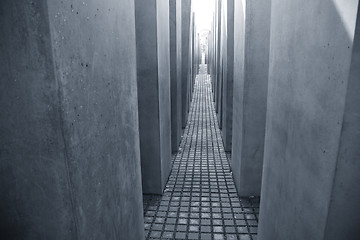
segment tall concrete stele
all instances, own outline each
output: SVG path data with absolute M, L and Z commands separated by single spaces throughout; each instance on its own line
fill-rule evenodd
M 189 80 L 188 78 L 189 84 L 189 98 L 188 100 L 190 105 L 193 96 L 194 90 L 195 79 L 196 77 L 198 66 L 196 65 L 197 49 L 197 44 L 196 46 L 197 38 L 197 30 L 195 22 L 196 21 L 196 17 L 195 12 L 192 12 L 191 16 L 190 27 L 190 37 L 189 42 L 190 40 L 190 47 L 189 45 L 190 51 L 190 58 L 189 63 L 190 67 L 189 72 Z
M 225 151 L 230 152 L 232 149 L 232 129 L 233 107 L 233 90 L 234 68 L 234 0 L 223 0 L 222 3 L 223 7 L 222 8 L 223 13 L 222 15 L 223 19 L 222 24 L 222 43 L 223 53 L 222 63 L 223 67 L 222 76 L 222 82 L 223 86 L 222 91 L 222 112 L 218 114 L 222 114 L 222 128 L 222 135 L 224 146 Z
M 222 10 L 221 12 L 222 1 L 220 0 L 215 0 L 215 45 L 216 43 L 215 50 L 215 60 L 214 83 L 214 93 L 215 109 L 216 113 L 220 113 L 219 112 L 221 97 L 219 96 L 221 92 L 221 86 L 220 81 L 221 71 L 220 66 L 221 68 L 221 56 L 222 58 L 221 49 L 221 20 Z M 219 114 L 217 115 L 218 119 L 219 124 L 220 122 L 219 128 L 221 129 L 221 121 Z
M 182 93 L 182 128 L 185 128 L 186 126 L 190 104 L 190 96 L 189 92 L 190 84 L 189 75 L 191 71 L 190 41 L 191 11 L 191 0 L 181 0 L 181 30 L 182 28 L 181 35 L 181 50 L 182 54 L 181 59 L 182 64 L 181 65 L 182 73 L 181 71 Z
M 233 127 L 232 150 L 232 169 L 234 174 L 234 178 L 239 196 L 260 196 L 262 177 L 263 163 L 264 141 L 266 121 L 267 92 L 268 80 L 270 36 L 270 19 L 271 1 L 267 0 L 251 1 L 235 0 L 234 7 L 234 62 L 233 103 Z
M 211 79 L 211 83 L 213 94 L 212 93 L 213 99 L 214 101 L 215 97 L 214 98 L 215 91 L 215 74 L 216 68 L 215 70 L 216 60 L 215 62 L 216 56 L 216 22 L 215 17 L 216 19 L 217 14 L 213 13 L 212 21 L 211 26 L 210 35 L 208 39 L 209 53 L 209 65 L 208 65 L 210 77 Z
M 211 29 L 208 39 L 209 47 L 209 64 L 208 68 L 212 81 L 212 85 L 214 96 L 215 106 L 220 129 L 222 134 L 225 151 L 230 152 L 232 149 L 232 135 L 233 101 L 233 90 L 234 68 L 234 0 L 229 0 L 219 1 L 215 1 L 215 11 L 212 22 Z
M 137 49 L 137 71 L 138 93 L 141 163 L 143 189 L 143 193 L 162 194 L 167 180 L 170 173 L 171 163 L 171 109 L 170 86 L 170 55 L 169 0 L 135 0 L 136 43 Z
M 297 0 L 271 0 L 271 38 L 268 103 L 265 142 L 263 184 L 261 193 L 260 216 L 258 240 L 301 240 L 305 239 L 324 240 L 336 240 L 340 239 L 353 240 L 359 239 L 360 233 L 360 146 L 360 21 L 358 0 L 307 1 Z
M 219 123 L 222 133 L 225 151 L 232 151 L 232 170 L 239 196 L 260 196 L 262 175 L 264 140 L 266 116 L 268 69 L 269 41 L 270 37 L 270 1 L 261 0 L 257 1 L 227 0 L 216 2 L 212 28 L 212 35 L 210 39 L 210 73 L 213 80 L 214 98 Z
M 182 20 L 181 16 L 182 0 L 169 0 L 170 14 L 169 13 L 170 20 L 170 65 L 171 87 L 171 144 L 172 152 L 177 152 L 181 139 L 182 131 L 182 58 L 182 37 Z
M 0 239 L 144 239 L 139 146 L 137 93 L 134 4 L 133 0 L 73 1 L 49 1 L 1 0 L 0 5 L 0 92 L 1 99 L 0 136 L 0 186 L 1 190 L 0 205 Z

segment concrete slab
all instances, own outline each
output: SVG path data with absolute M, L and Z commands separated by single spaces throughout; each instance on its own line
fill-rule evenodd
M 230 152 L 232 149 L 232 129 L 233 107 L 233 89 L 234 67 L 234 0 L 227 0 L 223 2 L 223 10 L 224 18 L 223 27 L 224 31 L 223 38 L 223 50 L 225 54 L 223 56 L 223 87 L 222 98 L 223 103 L 222 110 L 222 135 L 224 146 L 225 151 Z
M 354 34 L 356 20 L 358 16 L 358 1 L 313 1 L 306 4 L 302 1 L 272 0 L 269 87 L 267 121 L 265 143 L 263 184 L 261 196 L 259 231 L 258 240 L 309 239 L 357 239 L 359 235 L 359 191 L 357 186 L 359 181 L 359 137 L 357 132 L 359 128 L 359 108 L 358 101 L 359 77 L 358 73 L 359 65 L 359 38 Z
M 244 6 L 245 1 L 239 0 L 235 0 L 234 43 L 235 55 L 234 59 L 233 112 L 232 164 L 234 177 L 238 192 L 240 196 L 260 195 L 262 174 L 265 128 L 266 116 L 269 56 L 270 38 L 270 10 L 271 2 L 266 0 L 254 1 L 247 1 Z
M 142 173 L 143 189 L 143 193 L 162 194 L 164 188 L 170 172 L 171 164 L 171 116 L 170 83 L 170 73 L 169 6 L 169 1 L 165 0 L 154 1 L 142 0 L 135 0 L 136 34 L 137 60 L 137 71 L 139 114 L 140 144 Z
M 212 96 L 213 102 L 215 99 L 215 74 L 216 70 L 215 65 L 216 53 L 215 49 L 216 45 L 215 37 L 216 33 L 216 28 L 215 13 L 213 13 L 210 35 L 208 44 L 209 46 L 209 72 L 211 79 L 212 92 Z
M 358 5 L 357 21 L 352 49 L 352 58 L 350 68 L 349 81 L 348 79 L 343 122 L 341 131 L 338 155 L 329 210 L 324 239 L 334 240 L 337 239 L 344 239 L 355 240 L 360 234 L 359 224 L 360 222 L 360 189 L 358 185 L 360 181 L 360 147 L 360 108 L 359 104 L 360 100 L 360 83 L 359 79 L 360 73 L 360 5 Z
M 226 56 L 225 49 L 226 51 L 226 41 L 227 39 L 225 37 L 226 33 L 226 29 L 224 29 L 225 26 L 227 22 L 227 15 L 226 9 L 227 5 L 227 1 L 219 1 L 220 5 L 219 26 L 220 26 L 219 31 L 219 61 L 217 62 L 218 68 L 218 70 L 216 78 L 217 84 L 217 96 L 215 105 L 216 105 L 217 118 L 219 126 L 219 129 L 222 130 L 223 105 L 224 100 L 223 102 L 224 76 L 225 72 L 224 71 L 224 59 Z
M 216 43 L 215 50 L 215 74 L 214 78 L 215 83 L 214 94 L 215 110 L 217 114 L 219 112 L 220 94 L 221 84 L 220 80 L 221 80 L 220 76 L 222 75 L 221 68 L 222 63 L 221 62 L 221 55 L 222 57 L 221 50 L 221 24 L 222 12 L 221 7 L 222 1 L 218 0 L 214 2 L 216 2 L 215 11 L 215 17 L 216 15 L 215 22 L 216 20 L 215 27 L 216 30 L 215 35 L 215 45 Z
M 140 239 L 144 238 L 141 185 L 137 105 L 135 34 L 134 11 L 134 4 L 131 0 L 91 2 L 75 1 L 17 1 L 5 0 L 0 2 L 1 35 L 0 40 L 1 108 L 0 129 L 1 135 L 0 186 L 2 190 L 0 203 L 1 215 L 1 238 L 6 239 L 117 239 L 121 236 L 127 239 Z
M 190 104 L 189 103 L 189 76 L 191 69 L 191 65 L 190 58 L 191 60 L 190 49 L 190 32 L 191 10 L 191 0 L 182 0 L 181 7 L 182 11 L 181 15 L 182 21 L 181 25 L 182 31 L 182 44 L 181 42 L 182 50 L 182 78 L 182 128 L 186 127 L 187 120 L 189 109 Z
M 190 58 L 189 63 L 189 72 L 188 83 L 189 81 L 188 90 L 188 103 L 190 107 L 191 103 L 191 102 L 193 94 L 193 83 L 195 71 L 194 66 L 194 30 L 195 25 L 194 12 L 191 13 L 190 23 L 190 27 L 189 44 L 189 54 Z
M 181 54 L 182 56 L 181 48 L 182 44 L 181 43 L 181 0 L 170 0 L 169 2 L 170 10 L 169 14 L 170 20 L 170 64 L 171 88 L 171 138 L 172 152 L 177 152 L 181 139 L 182 131 L 182 95 L 181 69 Z

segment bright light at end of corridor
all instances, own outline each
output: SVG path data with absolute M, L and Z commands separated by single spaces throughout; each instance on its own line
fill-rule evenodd
M 203 30 L 210 30 L 213 16 L 213 13 L 215 9 L 215 0 L 193 0 L 192 3 L 192 7 L 196 17 L 195 18 L 195 24 L 196 22 L 198 32 L 202 31 Z

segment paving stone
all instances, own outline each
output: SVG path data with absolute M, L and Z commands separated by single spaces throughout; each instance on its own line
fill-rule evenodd
M 250 235 L 244 235 L 240 234 L 239 236 L 238 234 L 239 240 L 251 240 Z
M 210 233 L 201 233 L 200 237 L 201 235 L 201 238 L 199 239 L 204 240 L 211 240 L 212 238 L 212 237 Z
M 211 223 L 210 219 L 202 219 L 201 222 L 202 225 L 210 225 Z
M 221 226 L 214 226 L 214 232 L 221 233 L 223 232 L 223 227 Z
M 181 231 L 186 232 L 187 228 L 187 226 L 185 225 L 177 225 L 177 231 Z
M 173 155 L 172 168 L 163 196 L 155 195 L 144 195 L 144 209 L 145 235 L 146 239 L 231 239 L 252 240 L 256 239 L 260 199 L 256 197 L 248 198 L 238 198 L 230 167 L 231 154 L 225 153 L 216 115 L 213 104 L 210 76 L 206 74 L 206 65 L 202 65 L 199 74 L 196 79 L 187 126 L 184 131 L 178 154 Z
M 223 234 L 214 234 L 214 239 L 217 240 L 224 240 L 225 238 Z
M 188 235 L 188 239 L 199 239 L 199 233 L 189 233 Z
M 189 231 L 194 232 L 199 232 L 199 226 L 191 225 L 189 227 Z
M 151 238 L 160 238 L 162 232 L 160 231 L 152 231 L 150 235 Z
M 225 227 L 225 232 L 228 233 L 236 233 L 236 231 L 235 227 Z
M 186 233 L 182 232 L 176 232 L 176 239 L 186 239 Z
M 238 234 L 239 233 L 248 233 L 248 231 L 247 227 L 237 227 Z
M 227 234 L 226 237 L 227 240 L 237 240 L 237 235 L 235 234 Z
M 201 226 L 201 232 L 208 233 L 210 233 L 212 230 L 210 226 Z
M 172 239 L 174 234 L 173 232 L 164 232 L 162 237 L 165 238 L 167 238 Z
M 165 225 L 164 231 L 165 230 L 166 231 L 170 231 L 174 232 L 175 230 L 175 225 Z

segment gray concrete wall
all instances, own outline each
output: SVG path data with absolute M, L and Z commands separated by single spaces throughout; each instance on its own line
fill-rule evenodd
M 77 235 L 77 229 L 73 210 L 71 206 L 71 197 L 64 145 L 64 141 L 60 127 L 62 122 L 52 59 L 52 49 L 50 37 L 47 7 L 45 0 L 32 5 L 25 1 L 9 1 L 0 1 L 0 22 L 1 20 L 0 67 L 1 79 L 0 83 L 1 99 L 0 103 L 2 109 L 0 118 L 1 140 L 0 182 L 2 191 L 0 203 L 1 219 L 1 234 L 3 239 L 32 239 L 36 238 L 75 239 Z
M 226 35 L 227 13 L 227 2 L 226 0 L 224 1 L 219 1 L 220 3 L 220 11 L 219 20 L 220 18 L 219 27 L 220 25 L 219 32 L 219 60 L 217 64 L 219 68 L 216 78 L 217 84 L 217 97 L 215 105 L 216 105 L 217 118 L 220 131 L 222 128 L 223 106 L 223 96 L 225 67 L 224 68 L 225 63 L 226 51 L 227 44 L 226 43 Z
M 248 1 L 243 5 L 245 1 L 239 0 L 235 0 L 235 20 L 234 39 L 235 43 L 234 72 L 233 123 L 232 156 L 232 166 L 237 189 L 240 196 L 260 195 L 262 174 L 264 143 L 267 96 L 269 56 L 270 36 L 270 8 L 271 2 L 267 0 Z
M 211 82 L 212 90 L 213 101 L 214 101 L 215 87 L 215 65 L 216 53 L 215 48 L 216 44 L 215 39 L 216 32 L 216 28 L 215 23 L 216 25 L 215 17 L 215 13 L 213 13 L 213 16 L 212 21 L 210 34 L 211 36 L 209 39 L 209 65 Z
M 358 37 L 353 38 L 358 7 L 358 1 L 312 1 L 305 4 L 301 1 L 272 0 L 272 4 L 270 61 L 268 106 L 265 144 L 263 186 L 261 196 L 259 231 L 258 240 L 305 239 L 357 239 L 359 235 L 359 191 L 357 185 L 359 181 L 359 153 L 358 118 L 359 108 L 357 103 L 359 86 Z
M 196 58 L 196 33 L 195 16 L 195 12 L 192 12 L 191 14 L 190 27 L 190 64 L 189 87 L 189 105 L 191 105 L 191 101 L 193 96 L 194 82 L 196 75 L 196 64 L 195 66 Z
M 245 6 L 243 0 L 235 0 L 234 3 L 234 62 L 233 101 L 233 129 L 232 150 L 232 154 L 240 156 L 242 155 L 242 148 L 235 148 L 235 146 L 242 146 L 242 140 L 241 136 L 244 131 L 242 121 L 243 123 L 243 105 L 239 104 L 236 110 L 236 103 L 243 102 L 244 92 L 244 81 L 240 81 L 240 79 L 244 79 L 244 72 L 245 66 L 244 62 L 245 52 L 245 38 L 240 35 L 237 35 L 237 33 L 244 34 L 245 30 L 245 12 L 244 10 Z M 240 181 L 240 176 L 241 162 L 239 158 L 234 158 L 232 155 L 231 161 L 231 166 L 235 183 Z
M 187 111 L 189 111 L 191 103 L 192 96 L 193 82 L 194 71 L 193 64 L 193 60 L 194 56 L 193 53 L 194 49 L 193 47 L 194 27 L 194 12 L 191 12 L 190 19 L 189 38 L 188 40 L 189 44 L 189 55 L 188 66 L 187 93 L 187 104 L 188 106 Z
M 357 20 L 354 40 L 352 50 L 352 56 L 349 79 L 347 85 L 347 90 L 345 104 L 345 109 L 341 131 L 339 147 L 337 158 L 336 168 L 329 210 L 324 239 L 334 240 L 337 239 L 343 239 L 356 240 L 360 234 L 360 230 L 359 226 L 360 220 L 360 189 L 358 185 L 360 182 L 360 133 L 360 83 L 359 79 L 360 73 L 360 4 L 358 7 Z
M 181 16 L 182 20 L 181 24 L 182 32 L 181 41 L 182 51 L 181 49 L 182 55 L 181 57 L 182 61 L 181 69 L 182 68 L 181 76 L 182 80 L 182 128 L 185 128 L 186 126 L 188 116 L 189 106 L 189 82 L 190 64 L 190 51 L 189 53 L 190 45 L 190 31 L 191 9 L 191 0 L 182 0 L 181 7 Z
M 177 80 L 178 98 L 177 103 L 178 103 L 177 107 L 178 115 L 178 133 L 179 139 L 178 146 L 181 141 L 183 132 L 182 125 L 182 103 L 183 99 L 182 90 L 182 71 L 183 67 L 182 66 L 183 62 L 182 57 L 183 52 L 182 51 L 182 2 L 184 1 L 177 0 L 176 8 L 177 14 L 177 23 L 176 27 L 177 41 L 177 49 L 176 53 L 177 57 Z
M 234 66 L 234 0 L 228 0 L 223 2 L 225 8 L 224 12 L 225 16 L 225 21 L 223 25 L 224 31 L 224 40 L 223 45 L 225 53 L 223 57 L 224 61 L 223 72 L 223 94 L 222 92 L 223 100 L 222 123 L 222 135 L 225 151 L 229 152 L 232 148 L 232 129 L 233 107 L 233 88 Z
M 215 17 L 216 15 L 215 22 L 216 20 L 215 27 L 216 30 L 215 35 L 215 45 L 216 43 L 215 50 L 215 72 L 214 79 L 215 85 L 214 94 L 215 110 L 218 114 L 220 98 L 219 95 L 221 86 L 220 84 L 220 80 L 221 68 L 220 70 L 221 62 L 221 23 L 222 13 L 221 6 L 222 0 L 218 0 L 214 2 L 216 2 L 215 11 Z
M 170 172 L 171 162 L 171 133 L 170 68 L 169 11 L 169 2 L 165 0 L 161 0 L 157 1 L 153 0 L 135 0 L 135 6 L 136 28 L 137 66 L 138 98 L 139 106 L 139 118 L 141 161 L 143 192 L 145 193 L 162 194 L 165 185 Z
M 156 4 L 157 6 L 157 19 L 158 59 L 159 60 L 158 67 L 158 74 L 159 80 L 158 84 L 159 94 L 160 123 L 160 145 L 162 164 L 162 178 L 163 188 L 164 188 L 171 170 L 171 111 L 170 88 L 170 54 L 169 50 L 170 46 L 169 37 L 169 0 L 157 0 Z
M 1 102 L 2 116 L 0 120 L 1 143 L 0 180 L 2 195 L 0 202 L 2 239 L 143 239 L 143 222 L 137 108 L 136 71 L 135 66 L 135 41 L 134 6 L 131 0 L 114 1 L 108 0 L 103 2 L 61 1 L 1 1 L 0 6 L 1 30 L 0 45 Z
M 182 110 L 181 79 L 181 26 L 181 0 L 170 0 L 169 3 L 170 10 L 169 14 L 170 22 L 170 63 L 171 85 L 171 134 L 172 152 L 176 152 L 180 143 L 181 139 L 182 129 L 182 115 L 181 117 Z
M 213 73 L 213 63 L 214 55 L 213 46 L 214 46 L 213 42 L 214 28 L 214 24 L 213 19 L 212 17 L 211 28 L 209 32 L 208 39 L 208 74 L 210 75 L 211 85 L 211 89 L 213 92 L 213 81 L 212 77 Z

